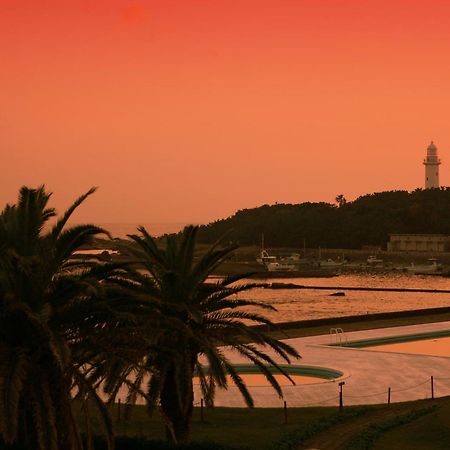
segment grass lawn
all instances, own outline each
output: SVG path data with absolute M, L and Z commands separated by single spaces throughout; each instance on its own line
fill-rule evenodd
M 396 449 L 421 450 L 437 450 L 450 448 L 450 401 L 446 399 L 440 402 L 441 407 L 432 413 L 419 418 L 411 423 L 405 424 L 386 432 L 378 439 L 373 447 L 374 450 Z
M 261 449 L 269 448 L 271 442 L 295 430 L 313 422 L 323 419 L 336 413 L 337 408 L 296 408 L 288 409 L 288 425 L 284 424 L 284 410 L 279 408 L 261 408 L 257 409 L 235 408 L 220 408 L 204 409 L 204 422 L 201 422 L 200 413 L 200 408 L 195 408 L 192 426 L 192 439 L 196 441 L 212 441 L 224 444 Z M 153 439 L 164 439 L 163 424 L 160 416 L 157 412 L 150 419 L 144 406 L 133 406 L 131 419 L 127 421 L 123 420 L 117 422 L 117 404 L 111 414 L 114 420 L 114 427 L 116 436 L 135 436 Z M 100 432 L 97 422 L 95 429 Z M 93 406 L 90 411 L 94 411 Z M 122 404 L 122 413 L 124 409 Z
M 204 423 L 200 422 L 200 408 L 195 408 L 192 430 L 192 440 L 199 442 L 205 441 L 257 450 L 299 450 L 309 448 L 319 448 L 323 450 L 360 450 L 372 448 L 377 450 L 396 449 L 440 449 L 449 448 L 450 436 L 450 397 L 433 400 L 426 400 L 388 405 L 361 407 L 346 407 L 343 413 L 339 413 L 337 408 L 288 408 L 288 425 L 284 424 L 283 409 L 268 409 L 264 408 L 251 410 L 238 408 L 217 408 L 204 410 Z M 152 419 L 148 417 L 144 407 L 135 405 L 130 421 L 117 421 L 117 404 L 113 411 L 115 434 L 119 436 L 132 436 L 151 439 L 164 439 L 162 420 L 157 413 Z M 95 428 L 99 430 L 98 423 Z

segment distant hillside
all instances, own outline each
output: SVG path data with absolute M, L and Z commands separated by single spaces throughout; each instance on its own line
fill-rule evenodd
M 339 206 L 327 203 L 313 203 L 265 205 L 257 208 L 241 210 L 229 218 L 217 221 L 201 227 L 199 235 L 201 243 L 212 243 L 227 232 L 229 239 L 243 245 L 260 244 L 262 232 L 268 247 L 302 247 L 305 239 L 307 247 L 338 248 L 359 248 L 363 245 L 385 245 L 389 238 L 389 233 L 440 233 L 450 235 L 450 187 L 440 189 L 416 190 L 412 192 L 402 191 L 390 191 L 365 195 L 351 202 Z

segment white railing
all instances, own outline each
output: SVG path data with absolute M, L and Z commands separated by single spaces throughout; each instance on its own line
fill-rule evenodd
M 330 343 L 333 344 L 342 346 L 347 344 L 347 337 L 342 328 L 330 328 Z

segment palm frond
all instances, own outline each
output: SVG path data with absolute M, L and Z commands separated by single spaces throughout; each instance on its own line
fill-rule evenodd
M 93 187 L 84 194 L 77 198 L 73 204 L 68 208 L 61 218 L 58 219 L 56 223 L 51 230 L 51 234 L 54 239 L 57 239 L 65 226 L 67 222 L 73 213 L 88 197 L 94 193 L 98 189 L 95 187 Z

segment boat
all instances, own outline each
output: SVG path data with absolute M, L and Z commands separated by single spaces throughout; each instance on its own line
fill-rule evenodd
M 321 260 L 317 261 L 317 266 L 320 267 L 329 267 L 327 268 L 339 267 L 343 266 L 347 261 L 346 260 L 342 260 L 336 261 L 330 258 L 329 258 L 325 260 Z
M 299 253 L 292 253 L 288 256 L 272 256 L 264 248 L 264 237 L 262 237 L 262 244 L 260 253 L 256 259 L 257 262 L 265 267 L 265 271 L 253 275 L 258 278 L 270 278 L 279 277 L 284 278 L 307 277 L 327 277 L 336 276 L 337 274 L 332 270 L 333 266 L 324 267 L 322 268 L 314 265 L 312 261 L 306 258 L 302 258 Z
M 383 259 L 378 258 L 377 256 L 371 255 L 367 258 L 367 263 L 371 265 L 380 264 L 384 263 L 383 262 Z
M 273 261 L 271 262 L 266 262 L 265 265 L 268 271 L 271 272 L 289 272 L 296 271 L 297 269 L 297 265 L 290 263 L 279 261 Z
M 297 268 L 296 259 L 283 259 L 276 256 L 272 256 L 265 250 L 261 250 L 259 257 L 255 260 L 260 264 L 264 265 L 269 272 L 286 272 L 295 271 Z
M 442 274 L 442 270 L 443 268 L 441 264 L 439 264 L 435 258 L 429 258 L 427 264 L 417 265 L 413 263 L 406 268 L 407 272 L 417 275 L 429 275 L 438 274 L 436 275 Z
M 265 249 L 261 250 L 259 257 L 256 258 L 256 260 L 259 264 L 263 264 L 265 265 L 268 263 L 272 263 L 276 262 L 278 258 L 275 256 L 271 256 Z
M 305 257 L 303 257 L 298 253 L 292 253 L 288 256 L 285 256 L 281 257 L 281 260 L 285 261 L 289 261 L 294 262 L 298 264 L 310 264 L 311 262 L 311 260 Z

